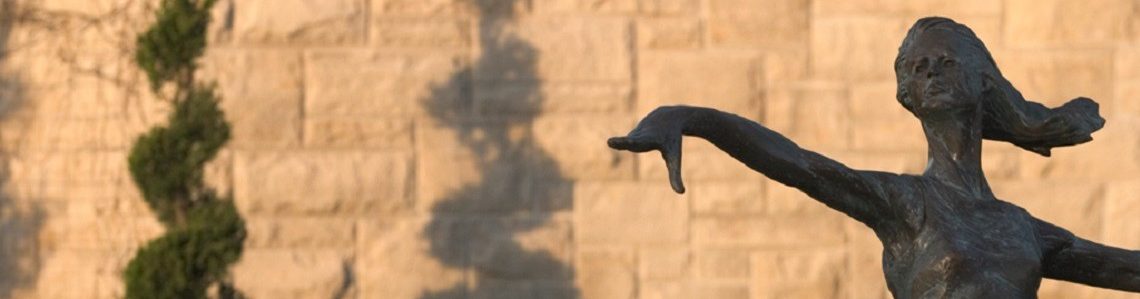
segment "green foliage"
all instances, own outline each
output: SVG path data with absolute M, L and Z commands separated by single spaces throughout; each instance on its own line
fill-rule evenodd
M 134 145 L 128 159 L 133 180 L 142 192 L 144 199 L 157 214 L 159 218 L 168 228 L 178 222 L 177 216 L 180 210 L 188 207 L 193 199 L 192 192 L 203 187 L 203 167 L 211 159 L 230 137 L 229 125 L 224 118 L 224 113 L 220 110 L 213 88 L 199 86 L 183 94 L 181 99 L 175 100 L 175 109 L 170 118 L 168 127 L 157 127 L 139 138 Z
M 206 298 L 206 291 L 210 285 L 224 278 L 229 265 L 237 261 L 241 254 L 245 237 L 244 223 L 231 200 L 210 199 L 197 202 L 189 211 L 185 227 L 168 233 L 160 238 L 153 240 L 139 250 L 136 256 L 128 265 L 125 272 L 126 282 L 126 298 Z
M 206 32 L 210 17 L 210 9 L 217 0 L 163 0 L 156 14 L 156 23 L 137 38 L 136 62 L 146 73 L 153 89 L 157 90 L 170 80 L 181 86 L 189 86 L 192 82 L 192 77 L 196 59 L 203 54 L 206 44 Z
M 128 158 L 131 175 L 147 203 L 167 229 L 167 234 L 150 242 L 140 249 L 125 270 L 126 298 L 206 298 L 208 288 L 217 285 L 220 298 L 240 298 L 242 294 L 225 282 L 228 267 L 240 258 L 246 234 L 244 222 L 230 199 L 220 198 L 204 184 L 204 167 L 230 138 L 230 128 L 218 104 L 218 99 L 213 87 L 194 84 L 195 61 L 205 50 L 209 10 L 216 0 L 161 0 L 162 4 L 156 13 L 157 23 L 139 36 L 136 61 L 147 74 L 153 89 L 157 91 L 173 81 L 175 90 L 171 103 L 175 106 L 166 126 L 154 128 L 137 139 Z

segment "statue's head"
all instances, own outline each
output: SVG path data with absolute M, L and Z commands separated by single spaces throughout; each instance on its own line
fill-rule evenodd
M 967 116 L 981 114 L 983 122 L 983 138 L 1010 142 L 1027 150 L 1049 157 L 1051 147 L 1074 145 L 1092 140 L 1091 133 L 1101 128 L 1105 122 L 1098 114 L 1098 104 L 1086 98 L 1078 98 L 1052 110 L 1038 103 L 1026 101 L 1010 82 L 1003 77 L 994 60 L 982 41 L 966 26 L 943 17 L 927 17 L 917 21 L 907 33 L 895 62 L 898 102 L 920 119 L 942 115 Z

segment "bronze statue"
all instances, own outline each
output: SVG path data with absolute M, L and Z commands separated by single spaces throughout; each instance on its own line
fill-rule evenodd
M 799 148 L 795 143 L 755 122 L 736 115 L 707 108 L 680 106 L 660 107 L 644 118 L 628 136 L 611 138 L 607 143 L 614 149 L 637 152 L 660 151 L 666 163 L 673 190 L 684 193 L 681 177 L 681 141 L 683 135 L 704 138 L 742 163 L 776 181 L 795 188 L 870 227 L 884 245 L 883 266 L 889 290 L 897 298 L 1034 298 L 1043 277 L 1126 291 L 1140 292 L 1140 252 L 1099 245 L 1033 216 L 1020 207 L 994 197 L 980 166 L 982 139 L 1005 141 L 1047 157 L 1051 148 L 1079 144 L 1092 140 L 1091 133 L 1104 126 L 1095 101 L 1080 97 L 1054 109 L 1027 100 L 1002 76 L 988 50 L 970 29 L 947 18 L 931 17 L 918 20 L 905 37 L 895 63 L 898 101 L 921 121 L 928 144 L 928 166 L 921 176 L 851 169 L 820 154 Z

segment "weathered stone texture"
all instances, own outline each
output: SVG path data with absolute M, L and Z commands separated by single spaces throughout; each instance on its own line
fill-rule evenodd
M 370 117 L 412 116 L 422 112 L 426 103 L 441 105 L 460 105 L 467 87 L 449 81 L 463 65 L 463 59 L 453 54 L 443 53 L 406 53 L 364 50 L 319 50 L 305 53 L 305 116 Z
M 693 261 L 693 256 L 690 249 L 683 247 L 656 247 L 641 249 L 639 257 L 639 277 L 643 280 L 660 280 L 680 278 L 689 274 Z
M 638 98 L 636 115 L 643 116 L 658 106 L 682 104 L 704 106 L 729 111 L 756 120 L 762 109 L 762 79 L 758 74 L 762 70 L 757 55 L 745 53 L 699 53 L 647 52 L 638 56 Z
M 421 48 L 441 48 L 445 49 L 467 47 L 472 43 L 471 37 L 472 27 L 471 22 L 464 20 L 456 20 L 429 18 L 423 19 L 417 18 L 413 19 L 397 18 L 378 18 L 372 22 L 369 33 L 371 44 L 382 47 Z
M 915 21 L 910 19 L 870 17 L 825 17 L 813 18 L 811 24 L 811 71 L 818 78 L 851 80 L 855 81 L 890 80 L 894 78 L 893 62 L 898 52 L 898 47 L 908 28 Z
M 254 249 L 243 252 L 242 259 L 233 268 L 233 284 L 249 297 L 268 298 L 334 298 L 341 294 L 352 294 L 352 257 L 335 250 L 316 250 L 308 251 L 275 249 L 263 250 Z
M 479 39 L 478 55 L 483 61 L 475 71 L 475 80 L 484 81 L 506 80 L 510 81 L 524 79 L 559 82 L 567 81 L 576 82 L 628 82 L 631 77 L 630 61 L 632 56 L 630 50 L 632 25 L 623 18 L 546 17 L 523 18 L 502 29 L 504 33 L 497 40 L 485 35 Z
M 313 117 L 305 120 L 304 133 L 304 146 L 310 148 L 335 149 L 350 149 L 354 148 L 377 149 L 411 150 L 413 146 L 412 137 L 412 121 L 408 119 L 394 119 L 362 117 L 358 118 L 346 117 Z
M 1111 0 L 1078 2 L 1055 0 L 1040 1 L 1030 0 L 1007 0 L 1005 19 L 1006 42 L 1012 46 L 1023 47 L 1035 47 L 1065 45 L 1071 46 L 1084 45 L 1102 45 L 1109 44 L 1121 37 L 1127 25 L 1126 18 L 1130 17 L 1132 1 L 1122 0 Z
M 757 290 L 752 298 L 838 298 L 843 297 L 846 285 L 842 283 L 841 278 L 847 275 L 846 258 L 846 251 L 829 249 L 820 250 L 774 251 L 762 251 L 755 253 L 752 257 L 752 271 L 756 272 L 753 285 Z
M 426 218 L 402 218 L 398 219 L 362 221 L 358 233 L 359 242 L 356 247 L 356 260 L 354 284 L 358 285 L 360 298 L 419 298 L 422 294 L 446 290 L 456 285 L 462 286 L 466 272 L 461 265 L 449 265 L 445 263 L 454 261 L 453 257 L 463 252 L 436 252 L 431 243 L 449 239 L 462 240 L 463 226 L 459 223 L 442 222 L 443 226 L 432 226 L 440 228 L 425 235 L 424 230 L 431 220 Z
M 235 162 L 235 199 L 241 211 L 251 214 L 280 215 L 311 215 L 350 214 L 364 215 L 405 211 L 411 209 L 411 169 L 409 156 L 400 154 L 381 154 L 362 152 L 283 152 L 279 153 L 240 153 Z
M 638 46 L 642 48 L 651 49 L 690 49 L 699 48 L 703 43 L 702 24 L 700 19 L 692 18 L 652 18 L 648 19 L 638 20 L 637 29 Z
M 203 80 L 217 82 L 227 120 L 231 122 L 233 139 L 229 146 L 233 148 L 244 149 L 292 148 L 300 145 L 303 86 L 302 81 L 301 52 L 292 50 L 248 51 L 224 50 L 214 50 L 203 60 Z
M 605 244 L 619 243 L 642 244 L 657 244 L 680 243 L 688 240 L 689 228 L 689 200 L 687 196 L 673 195 L 671 190 L 661 184 L 608 182 L 610 183 L 579 183 L 574 190 L 574 201 L 575 241 L 584 244 L 600 243 Z
M 769 128 L 783 134 L 796 142 L 800 147 L 812 150 L 833 149 L 844 149 L 849 147 L 852 127 L 850 119 L 847 97 L 847 90 L 824 84 L 812 84 L 808 86 L 778 87 L 770 88 L 765 102 L 763 123 Z
M 809 19 L 809 0 L 778 0 L 761 2 L 744 0 L 712 0 L 708 3 L 710 12 L 709 23 L 709 33 L 711 42 L 717 46 L 733 48 L 776 48 L 799 47 L 807 43 Z
M 576 286 L 582 290 L 582 298 L 602 298 L 631 299 L 635 298 L 637 289 L 636 273 L 637 269 L 635 256 L 630 250 L 610 249 L 583 249 L 578 254 L 576 259 Z
M 304 45 L 327 44 L 357 44 L 363 41 L 365 29 L 364 25 L 366 1 L 358 0 L 313 1 L 299 0 L 275 1 L 263 0 L 255 1 L 235 1 L 233 17 L 234 36 L 239 43 L 252 45 L 263 44 L 291 44 Z
M 992 182 L 993 187 L 996 197 L 1016 204 L 1024 208 L 1030 213 L 1038 218 L 1065 228 L 1079 236 L 1095 240 L 1101 240 L 1104 223 L 1103 217 L 1105 200 L 1104 196 L 1105 192 L 1104 187 L 1093 183 L 1070 180 L 1064 181 L 1059 180 L 1053 181 L 1041 180 L 1043 181 L 1010 183 Z
M 775 217 L 721 218 L 700 218 L 694 219 L 692 225 L 693 241 L 697 246 L 706 247 L 779 248 L 790 248 L 820 246 L 834 246 L 843 244 L 844 237 L 840 234 L 822 234 L 818 232 L 843 230 L 842 219 L 832 217 L 815 219 L 807 217 L 790 216 Z

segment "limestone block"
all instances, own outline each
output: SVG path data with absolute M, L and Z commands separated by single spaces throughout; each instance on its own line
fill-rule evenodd
M 471 234 L 460 242 L 467 242 L 465 250 L 473 270 L 481 278 L 516 280 L 569 280 L 573 275 L 570 266 L 573 245 L 571 241 L 571 224 L 569 215 L 541 215 L 530 217 L 516 217 L 497 219 L 481 219 L 470 223 Z
M 339 117 L 310 117 L 305 119 L 304 138 L 304 145 L 308 148 L 351 149 L 378 149 L 409 150 L 413 148 L 413 127 L 411 119 L 391 118 Z
M 1134 250 L 1140 247 L 1140 217 L 1136 217 L 1136 213 L 1140 210 L 1140 180 L 1132 179 L 1107 183 L 1106 191 L 1104 237 L 1105 244 Z
M 843 284 L 847 286 L 847 298 L 856 299 L 888 299 L 893 298 L 890 293 L 886 285 L 882 261 L 881 245 L 877 250 L 853 250 L 849 252 L 847 263 L 847 267 L 849 272 L 845 274 Z M 867 234 L 874 236 L 868 230 Z
M 907 28 L 915 21 L 896 18 L 862 17 L 818 17 L 811 20 L 811 70 L 816 78 L 861 81 L 875 81 L 880 82 L 894 79 L 893 63 L 898 53 L 897 49 L 905 36 Z
M 632 179 L 634 172 L 634 155 L 628 152 L 611 150 L 603 141 L 612 136 L 622 136 L 635 124 L 629 117 L 545 116 L 536 120 L 533 126 L 535 143 L 550 156 L 562 176 L 579 181 L 587 180 Z
M 122 217 L 116 214 L 102 213 L 91 208 L 69 207 L 67 212 L 60 215 L 54 215 L 40 219 L 28 218 L 25 225 L 32 226 L 37 230 L 40 250 L 85 251 L 102 251 L 136 247 L 160 235 L 165 229 L 150 215 L 135 217 Z
M 755 215 L 763 213 L 765 209 L 764 190 L 767 183 L 759 179 L 742 179 L 733 181 L 697 182 L 687 185 L 691 192 L 691 197 L 693 201 L 693 212 L 698 216 Z
M 302 77 L 301 57 L 299 51 L 259 49 L 260 50 L 211 50 L 203 62 L 204 80 L 218 83 L 218 90 L 221 96 L 222 108 L 232 127 L 233 137 L 228 146 L 238 149 L 247 149 L 292 148 L 299 145 L 301 133 Z
M 693 239 L 695 244 L 704 248 L 731 248 L 735 247 L 760 248 L 800 248 L 814 246 L 837 246 L 843 244 L 844 240 L 843 227 L 843 219 L 839 217 L 810 218 L 798 216 L 774 216 L 768 217 L 733 218 L 695 218 L 692 223 Z
M 1103 240 L 1103 234 L 1105 211 L 1105 190 L 1103 185 L 1092 182 L 1079 183 L 1073 180 L 1058 181 L 1052 180 L 1036 180 L 1019 182 L 999 182 L 991 181 L 991 186 L 997 198 L 1013 203 L 1024 208 L 1035 217 L 1062 227 L 1081 237 L 1093 240 Z
M 851 130 L 852 148 L 857 150 L 878 151 L 921 151 L 927 148 L 926 141 L 921 125 L 917 120 L 911 119 L 901 121 L 894 119 L 863 119 L 854 122 L 851 126 L 855 128 Z
M 683 281 L 679 282 L 669 281 L 653 282 L 641 283 L 639 290 L 639 298 L 644 299 L 674 299 L 697 298 L 740 299 L 750 298 L 749 286 L 745 283 L 728 282 L 730 283 L 714 282 L 703 282 Z
M 784 135 L 803 148 L 812 150 L 835 149 L 844 149 L 849 147 L 852 132 L 851 121 L 848 105 L 847 90 L 828 84 L 811 84 L 804 86 L 774 87 L 768 91 L 763 124 L 770 129 Z
M 246 248 L 256 249 L 265 248 L 295 249 L 302 248 L 351 248 L 355 242 L 355 221 L 345 219 L 333 219 L 321 217 L 245 217 L 247 233 Z
M 390 18 L 374 18 L 370 25 L 369 36 L 371 44 L 381 47 L 416 48 L 465 48 L 470 46 L 473 42 L 471 35 L 473 31 L 471 22 L 464 20 L 429 18 L 415 18 L 394 17 Z
M 317 215 L 330 213 L 372 215 L 380 213 L 398 213 L 411 208 L 411 160 L 407 154 L 363 152 L 240 152 L 235 162 L 235 199 L 239 208 L 248 215 Z
M 762 110 L 761 78 L 759 74 L 761 69 L 757 55 L 745 53 L 707 53 L 645 52 L 638 56 L 638 95 L 636 115 L 645 115 L 661 105 L 687 105 L 711 107 L 752 119 L 757 119 Z
M 758 292 L 753 294 L 753 298 L 842 298 L 848 286 L 843 283 L 842 277 L 848 274 L 847 264 L 847 255 L 844 250 L 832 249 L 818 249 L 820 250 L 772 251 L 762 251 L 754 253 L 752 257 L 752 288 Z
M 240 260 L 232 269 L 234 286 L 248 296 L 259 298 L 335 298 L 339 295 L 350 293 L 352 287 L 355 273 L 352 264 L 352 257 L 336 250 L 322 250 L 254 249 L 244 251 Z
M 36 278 L 29 283 L 34 283 L 34 295 L 28 298 L 112 298 L 121 297 L 122 289 L 121 271 L 127 261 L 116 262 L 115 253 L 104 251 L 81 251 L 63 251 L 53 252 L 43 257 Z
M 1100 103 L 1113 103 L 1113 57 L 1111 51 L 1091 49 L 1087 50 L 1077 49 L 1065 49 L 1061 50 L 1014 50 L 992 51 L 1004 76 L 1027 98 L 1052 107 L 1058 106 L 1074 98 L 1082 96 L 1091 98 Z
M 233 26 L 237 42 L 244 44 L 303 44 L 307 45 L 318 44 L 358 44 L 364 39 L 366 2 L 359 0 L 340 0 L 326 1 L 304 0 L 271 1 L 267 0 L 256 0 L 254 1 L 236 1 L 234 5 Z
M 852 147 L 857 150 L 878 151 L 903 150 L 925 150 L 926 142 L 920 123 L 917 118 L 898 103 L 896 96 L 897 85 L 893 80 L 879 83 L 867 84 L 857 84 L 851 87 L 849 101 L 852 123 Z
M 464 244 L 452 241 L 465 239 L 468 230 L 463 222 L 451 221 L 442 219 L 414 218 L 396 218 L 392 219 L 361 221 L 358 232 L 357 262 L 355 265 L 356 281 L 361 298 L 380 298 L 407 299 L 420 298 L 425 294 L 457 289 L 461 291 L 465 288 L 464 277 L 469 272 L 465 270 Z
M 769 87 L 777 87 L 781 84 L 805 80 L 809 77 L 809 52 L 806 46 L 788 49 L 773 49 L 765 51 L 763 60 L 764 70 L 764 79 L 769 83 Z
M 626 14 L 637 11 L 638 7 L 638 0 L 547 0 L 533 2 L 533 11 L 537 14 L 564 14 L 587 13 Z
M 974 0 L 946 2 L 948 1 L 926 0 L 911 1 L 903 0 L 861 0 L 857 1 L 825 0 L 812 2 L 812 8 L 813 16 L 856 15 L 883 15 L 906 14 L 947 16 L 953 18 L 960 16 L 993 15 L 1000 15 L 1003 9 L 1001 1 Z
M 690 273 L 693 258 L 690 249 L 683 247 L 655 247 L 651 248 L 642 248 L 639 252 L 639 277 L 643 280 L 655 280 L 674 279 L 683 277 Z
M 1019 176 L 1021 164 L 1020 161 L 1024 156 L 1020 148 L 1015 149 L 1009 148 L 1000 150 L 983 150 L 981 161 L 983 172 L 987 179 L 996 180 L 1017 178 Z M 995 146 L 985 145 L 991 149 Z M 1012 144 L 1006 147 L 1013 147 Z
M 701 1 L 697 0 L 638 0 L 640 14 L 659 16 L 695 15 L 700 14 L 701 5 Z
M 1140 145 L 1140 137 L 1136 133 L 1140 128 L 1140 119 L 1118 114 L 1115 118 L 1108 118 L 1104 128 L 1094 134 L 1093 141 L 1072 147 L 1054 148 L 1052 156 L 1047 158 L 1024 150 L 1019 151 L 1020 176 L 1029 179 L 1046 179 L 1059 178 L 1082 179 L 1119 179 L 1136 177 L 1140 172 Z
M 638 46 L 647 49 L 695 49 L 701 47 L 703 40 L 703 27 L 700 19 L 690 18 L 648 18 L 637 21 L 637 32 Z
M 637 287 L 636 283 L 637 267 L 634 253 L 630 250 L 620 249 L 584 249 L 579 251 L 575 259 L 577 270 L 575 274 L 576 286 L 580 289 L 583 299 L 597 298 L 632 299 L 636 294 Z
M 1118 47 L 1114 53 L 1114 79 L 1115 79 L 1113 99 L 1112 103 L 1102 103 L 1102 113 L 1110 116 L 1114 114 L 1126 114 L 1130 116 L 1140 116 L 1140 70 L 1140 47 Z
M 573 82 L 629 82 L 631 77 L 630 62 L 632 58 L 630 47 L 632 43 L 632 25 L 623 18 L 543 17 L 523 18 L 505 26 L 502 33 L 495 35 L 480 35 L 478 54 L 481 60 L 474 73 L 476 81 L 501 81 L 538 80 L 556 82 L 568 81 Z
M 695 252 L 695 258 L 697 262 L 699 277 L 703 279 L 712 280 L 740 280 L 749 278 L 751 274 L 750 251 L 741 249 L 710 249 Z
M 1114 0 L 1079 2 L 1053 0 L 1045 1 L 1011 0 L 1006 2 L 1005 15 L 1005 38 L 1007 44 L 1022 47 L 1067 46 L 1090 46 L 1110 44 L 1123 35 L 1127 27 L 1127 19 L 1130 15 L 1131 0 Z
M 556 280 L 558 281 L 506 280 L 480 279 L 474 285 L 463 294 L 459 292 L 445 294 L 441 293 L 433 293 L 425 294 L 422 298 L 461 298 L 484 299 L 520 299 L 537 298 L 568 299 L 579 298 L 578 292 L 570 281 Z
M 471 13 L 471 8 L 468 1 L 458 0 L 374 0 L 371 5 L 372 9 L 372 15 L 377 16 L 395 15 L 404 16 L 419 16 L 448 17 L 465 16 Z
M 479 115 L 496 116 L 500 115 L 530 117 L 540 113 L 604 113 L 627 112 L 631 104 L 632 85 L 628 82 L 550 82 L 528 81 L 481 81 L 474 84 L 474 100 L 475 110 Z
M 141 200 L 127 169 L 126 152 L 118 150 L 98 151 L 76 152 L 60 151 L 20 154 L 7 157 L 7 179 L 5 186 L 6 195 L 29 199 L 44 200 L 65 200 L 69 199 L 98 200 L 120 203 L 130 200 Z
M 61 13 L 73 13 L 92 16 L 105 14 L 114 9 L 122 6 L 124 1 L 93 1 L 71 0 L 49 0 L 45 1 L 41 1 L 36 8 Z
M 536 209 L 545 211 L 568 209 L 572 200 L 570 182 L 561 173 L 556 161 L 536 143 L 527 122 L 498 119 L 481 120 L 451 120 L 456 123 L 446 125 L 428 121 L 417 123 L 417 138 L 416 172 L 417 182 L 417 210 L 425 211 L 509 214 Z
M 417 114 L 434 107 L 453 109 L 465 100 L 464 91 L 470 89 L 467 80 L 458 70 L 463 66 L 463 59 L 448 53 L 403 53 L 362 50 L 314 50 L 305 54 L 306 71 L 305 76 L 305 116 L 368 117 L 408 116 Z
M 49 67 L 45 76 L 59 76 L 55 78 L 36 78 L 35 71 L 13 73 L 25 78 L 14 78 L 10 81 L 0 78 L 0 84 L 9 85 L 11 89 L 5 88 L 9 97 L 5 98 L 3 106 L 6 117 L 23 112 L 51 118 L 65 120 L 108 121 L 132 117 L 133 109 L 124 107 L 128 103 L 146 100 L 137 95 L 141 92 L 150 92 L 140 89 L 135 89 L 114 84 L 106 79 L 90 75 L 74 74 L 67 75 L 51 74 L 52 71 L 67 74 L 66 68 L 60 69 Z M 97 71 L 108 71 L 117 70 L 116 67 L 105 66 Z M 42 67 L 37 64 L 31 64 L 27 67 Z M 59 79 L 65 80 L 61 82 L 50 82 Z M 108 56 L 110 55 L 94 54 L 98 56 Z M 112 59 L 109 57 L 99 57 L 105 59 Z
M 581 244 L 664 244 L 684 242 L 688 239 L 689 227 L 689 198 L 683 195 L 673 195 L 672 190 L 665 184 L 622 182 L 609 182 L 605 183 L 579 183 L 574 188 L 574 200 L 575 242 Z
M 763 2 L 744 0 L 711 0 L 709 4 L 709 34 L 712 45 L 717 47 L 738 48 L 780 48 L 801 46 L 807 43 L 809 23 L 809 1 L 803 0 L 780 0 Z
M 1102 106 L 1102 111 L 1117 114 L 1125 114 L 1132 117 L 1140 116 L 1140 99 L 1140 84 L 1140 80 L 1136 79 L 1120 79 L 1114 88 L 1114 101 L 1106 105 Z

